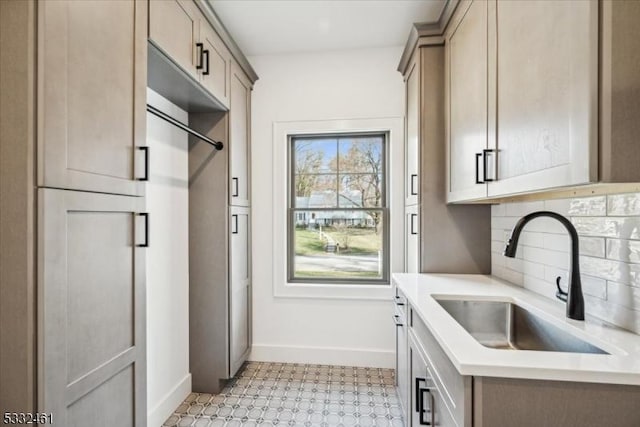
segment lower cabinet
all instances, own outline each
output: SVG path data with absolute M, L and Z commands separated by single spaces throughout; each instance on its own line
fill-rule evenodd
M 420 222 L 418 205 L 405 206 L 405 268 L 405 272 L 410 273 L 418 273 L 420 269 L 420 233 L 419 228 Z
M 52 189 L 38 189 L 38 347 L 39 351 L 38 382 L 40 412 L 53 413 L 53 424 L 68 427 L 83 426 L 106 427 L 111 426 L 146 427 L 145 265 L 144 248 L 150 240 L 146 234 L 148 217 L 142 213 L 144 198 Z
M 541 426 L 558 427 L 597 427 L 605 425 L 620 427 L 636 427 L 640 425 L 640 390 L 640 386 L 516 378 L 487 377 L 463 375 L 459 373 L 428 328 L 409 303 L 404 303 L 407 319 L 406 334 L 401 328 L 397 328 L 398 361 L 397 380 L 399 398 L 405 411 L 405 427 L 429 426 L 450 427 L 537 427 Z M 400 360 L 407 361 L 407 369 L 402 370 Z M 401 290 L 396 289 L 396 295 L 402 296 Z
M 442 398 L 442 394 L 434 380 L 432 371 L 429 367 L 426 354 L 412 332 L 408 333 L 408 345 L 409 367 L 410 399 L 409 416 L 406 423 L 409 426 L 418 426 L 422 425 L 429 426 L 458 427 Z
M 393 316 L 396 329 L 396 382 L 397 392 L 404 418 L 406 419 L 408 414 L 409 409 L 406 402 L 408 397 L 409 389 L 408 378 L 409 380 L 408 363 L 408 328 L 406 312 L 406 298 L 397 290 L 394 298 L 395 304 L 395 311 Z
M 247 358 L 251 345 L 251 297 L 250 222 L 250 208 L 231 207 L 230 270 L 230 323 L 229 328 L 230 350 L 229 377 L 233 377 Z

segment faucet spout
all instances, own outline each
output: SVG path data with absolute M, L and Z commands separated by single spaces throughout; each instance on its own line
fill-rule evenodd
M 558 288 L 557 297 L 562 300 L 566 301 L 567 317 L 576 320 L 584 320 L 584 298 L 581 284 L 579 264 L 579 238 L 576 230 L 572 223 L 565 217 L 555 212 L 547 211 L 538 211 L 529 214 L 521 218 L 516 224 L 513 229 L 504 251 L 505 256 L 513 258 L 515 257 L 520 234 L 527 223 L 533 219 L 540 217 L 549 217 L 557 220 L 562 223 L 569 233 L 571 241 L 571 263 L 569 275 L 569 284 L 567 292 L 562 291 L 559 284 L 559 277 L 557 283 Z

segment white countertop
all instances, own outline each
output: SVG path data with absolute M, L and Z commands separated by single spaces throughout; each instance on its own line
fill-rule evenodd
M 478 275 L 422 274 L 409 274 L 393 274 L 392 280 L 407 298 L 411 305 L 429 329 L 459 372 L 466 375 L 572 381 L 640 385 L 640 336 L 608 325 L 596 319 L 587 317 L 587 321 L 577 321 L 565 318 L 565 303 L 546 298 L 491 276 Z M 441 307 L 433 296 L 452 298 L 469 297 L 474 300 L 491 299 L 514 302 L 531 312 L 578 337 L 612 354 L 586 354 L 519 350 L 515 351 L 488 348 L 480 344 Z

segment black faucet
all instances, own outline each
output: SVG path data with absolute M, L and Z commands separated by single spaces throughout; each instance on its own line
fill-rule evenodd
M 584 320 L 584 299 L 582 290 L 579 266 L 579 240 L 577 232 L 572 223 L 565 217 L 557 213 L 549 211 L 538 211 L 529 214 L 521 218 L 514 227 L 504 251 L 504 255 L 511 258 L 515 257 L 519 237 L 525 225 L 531 220 L 538 217 L 550 217 L 555 219 L 562 223 L 569 233 L 571 240 L 571 269 L 569 273 L 569 279 L 568 292 L 563 291 L 560 285 L 561 276 L 557 277 L 556 281 L 557 289 L 556 297 L 561 300 L 566 302 L 566 312 L 567 317 L 575 320 Z

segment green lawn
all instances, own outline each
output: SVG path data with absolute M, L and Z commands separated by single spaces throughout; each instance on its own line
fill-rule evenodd
M 348 228 L 340 230 L 330 227 L 324 227 L 323 231 L 341 245 L 340 254 L 362 255 L 377 255 L 378 251 L 382 245 L 382 238 L 381 234 L 376 235 L 373 229 L 369 228 Z M 295 229 L 295 251 L 296 255 L 317 255 L 326 254 L 325 249 L 326 242 L 320 239 L 318 232 L 306 229 Z M 348 240 L 348 248 L 344 248 L 345 239 Z

